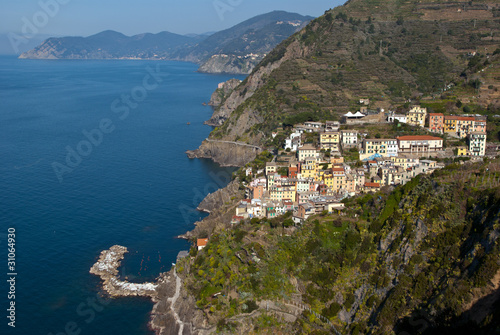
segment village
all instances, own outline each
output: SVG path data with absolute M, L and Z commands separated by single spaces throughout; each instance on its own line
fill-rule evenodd
M 295 125 L 290 135 L 286 138 L 284 148 L 290 156 L 284 160 L 278 160 L 276 156 L 261 169 L 246 168 L 245 172 L 248 182 L 244 183 L 246 198 L 240 202 L 230 223 L 236 224 L 245 219 L 273 218 L 291 211 L 294 224 L 299 224 L 312 215 L 324 212 L 341 212 L 344 207 L 342 200 L 362 193 L 375 192 L 386 186 L 405 184 L 419 174 L 430 174 L 437 169 L 442 168 L 446 165 L 433 157 L 444 157 L 443 137 L 438 136 L 445 134 L 452 138 L 465 139 L 468 145 L 455 147 L 453 154 L 455 158 L 467 156 L 473 159 L 482 159 L 486 149 L 486 118 L 478 115 L 444 115 L 440 113 L 428 113 L 426 108 L 415 106 L 405 114 L 385 113 L 381 111 L 367 115 L 361 112 L 345 114 L 340 121 L 312 122 Z M 426 135 L 408 135 L 391 138 L 371 138 L 355 129 L 340 130 L 342 124 L 359 124 L 380 121 L 382 117 L 386 123 L 400 123 L 424 129 L 430 134 Z M 347 161 L 345 153 L 353 151 L 359 153 L 359 160 Z M 316 136 L 316 145 L 304 142 L 306 137 L 310 140 L 311 136 Z M 360 100 L 360 104 L 364 104 L 366 100 Z

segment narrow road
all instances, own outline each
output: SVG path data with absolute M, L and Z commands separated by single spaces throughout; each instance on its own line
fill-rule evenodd
M 230 141 L 216 140 L 208 139 L 209 138 L 205 139 L 207 142 L 213 142 L 226 143 L 233 144 L 237 145 L 251 147 L 260 150 L 262 150 L 262 148 L 257 146 L 251 145 L 245 143 Z
M 174 308 L 174 304 L 175 304 L 180 294 L 180 292 L 182 281 L 181 283 L 181 278 L 177 276 L 175 266 L 174 269 L 174 275 L 176 279 L 176 291 L 173 297 L 167 299 L 171 301 L 171 305 L 170 307 L 174 316 L 175 321 L 180 325 L 180 328 L 178 334 L 181 335 L 183 334 L 184 323 L 181 320 Z

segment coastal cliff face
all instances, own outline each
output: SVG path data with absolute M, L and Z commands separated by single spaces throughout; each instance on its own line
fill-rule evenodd
M 221 105 L 213 114 L 207 124 L 214 126 L 221 126 L 229 117 L 233 112 L 252 96 L 255 92 L 266 84 L 266 78 L 285 61 L 299 56 L 303 56 L 309 53 L 308 48 L 303 48 L 296 42 L 292 42 L 286 50 L 281 58 L 273 62 L 269 61 L 266 65 L 261 65 L 236 89 L 225 99 Z M 256 122 L 246 123 L 244 128 L 248 129 L 256 123 L 262 122 L 255 110 L 247 107 L 239 114 L 249 114 L 249 119 L 255 119 Z M 245 123 L 246 120 L 242 120 L 237 123 Z
M 242 166 L 253 160 L 260 151 L 260 150 L 254 147 L 244 145 L 244 144 L 241 145 L 234 143 L 213 141 L 204 141 L 198 149 L 191 151 L 192 150 L 186 152 L 189 158 L 204 158 L 211 159 L 222 166 Z
M 241 80 L 239 80 L 234 78 L 222 83 L 222 87 L 216 89 L 212 95 L 208 105 L 216 107 L 220 106 L 220 105 L 224 99 L 225 100 L 240 83 L 241 85 Z
M 202 64 L 197 72 L 218 74 L 220 73 L 237 74 L 250 74 L 255 67 L 263 58 L 263 56 L 252 56 L 244 57 L 233 55 L 214 55 L 209 59 Z
M 242 192 L 239 189 L 239 182 L 236 180 L 232 180 L 227 186 L 212 193 L 207 195 L 204 199 L 199 205 L 197 209 L 203 211 L 210 213 L 221 208 L 225 204 L 230 202 L 236 198 L 240 198 L 242 196 Z
M 180 236 L 180 238 L 191 239 L 197 238 L 201 236 L 208 236 L 227 228 L 230 224 L 231 220 L 236 208 L 241 200 L 244 199 L 244 191 L 239 188 L 240 182 L 237 177 L 225 187 L 209 195 L 202 201 L 198 207 L 198 210 L 208 212 L 211 214 L 202 220 L 195 223 L 195 229 Z

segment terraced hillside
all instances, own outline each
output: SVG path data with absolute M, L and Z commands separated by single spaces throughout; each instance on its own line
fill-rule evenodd
M 211 138 L 237 140 L 259 145 L 267 140 L 268 135 L 293 115 L 299 115 L 311 119 L 337 118 L 340 113 L 359 108 L 357 102 L 361 98 L 371 98 L 370 109 L 397 107 L 410 100 L 439 97 L 445 88 L 454 87 L 454 99 L 466 99 L 471 104 L 481 105 L 485 110 L 498 94 L 500 79 L 496 74 L 500 66 L 500 5 L 493 1 L 455 2 L 382 1 L 368 0 L 351 0 L 344 5 L 328 11 L 322 16 L 314 20 L 304 29 L 283 42 L 268 55 L 251 74 L 222 104 L 209 122 L 219 126 L 211 134 Z M 479 98 L 469 83 L 476 79 L 483 83 Z M 477 63 L 470 65 L 475 54 Z

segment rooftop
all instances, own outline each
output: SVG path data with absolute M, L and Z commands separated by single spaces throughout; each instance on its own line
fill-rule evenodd
M 197 239 L 197 245 L 198 247 L 202 246 L 206 246 L 206 245 L 208 242 L 208 238 L 203 238 L 201 239 Z
M 368 187 L 380 187 L 380 184 L 378 183 L 365 182 L 365 185 L 363 186 Z
M 398 140 L 403 141 L 407 141 L 426 140 L 442 140 L 442 138 L 428 135 L 410 135 L 406 136 L 403 136 L 397 137 Z

